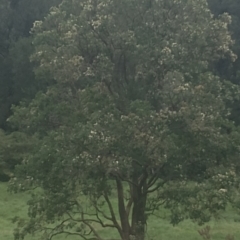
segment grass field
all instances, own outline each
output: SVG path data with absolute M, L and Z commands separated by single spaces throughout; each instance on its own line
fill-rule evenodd
M 7 185 L 4 183 L 0 183 L 0 240 L 13 240 L 13 233 L 14 225 L 12 222 L 12 218 L 17 215 L 27 217 L 27 207 L 26 202 L 29 197 L 28 195 L 23 193 L 19 194 L 11 194 L 7 192 Z M 201 238 L 197 231 L 200 227 L 196 225 L 189 221 L 185 221 L 174 227 L 170 225 L 166 218 L 166 212 L 161 213 L 161 218 L 151 217 L 147 225 L 148 231 L 146 240 L 201 240 Z M 211 226 L 212 240 L 224 240 L 226 235 L 231 234 L 235 236 L 235 240 L 240 239 L 240 216 L 235 211 L 229 210 L 223 214 L 221 220 L 217 221 L 212 221 L 207 225 Z M 105 230 L 99 230 L 104 235 L 109 238 L 115 233 L 110 233 Z M 36 237 L 30 236 L 25 239 L 28 240 L 34 240 L 38 238 Z M 58 236 L 55 240 L 61 240 L 66 239 L 64 236 Z M 80 238 L 74 237 L 69 237 L 67 239 L 76 240 Z

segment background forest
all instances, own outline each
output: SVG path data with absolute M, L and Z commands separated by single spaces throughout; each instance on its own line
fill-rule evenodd
M 28 201 L 28 206 L 17 210 L 21 216 L 17 218 L 11 208 L 2 213 L 4 218 L 14 218 L 17 227 L 14 231 L 15 240 L 36 233 L 35 237 L 25 239 L 61 239 L 62 234 L 70 239 L 103 240 L 131 240 L 158 239 L 159 223 L 163 230 L 161 239 L 211 239 L 208 226 L 197 233 L 197 224 L 202 225 L 208 222 L 214 226 L 213 219 L 221 219 L 220 214 L 231 223 L 227 226 L 220 222 L 223 232 L 215 230 L 214 239 L 234 240 L 233 234 L 238 237 L 239 186 L 240 100 L 240 34 L 240 0 L 207 0 L 185 1 L 132 1 L 45 0 L 0 0 L 0 189 L 2 195 L 0 207 L 18 204 L 18 196 L 22 204 Z M 171 229 L 166 221 L 175 226 L 180 223 L 178 230 L 183 232 L 170 236 Z M 20 195 L 12 195 L 5 191 L 7 182 L 10 191 Z M 31 201 L 26 193 L 32 193 Z M 10 237 L 8 231 L 3 237 Z M 27 211 L 30 221 L 26 220 Z M 161 27 L 155 29 L 158 23 Z

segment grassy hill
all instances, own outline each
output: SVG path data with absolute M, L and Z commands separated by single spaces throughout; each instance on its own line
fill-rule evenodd
M 203 240 L 200 236 L 197 231 L 200 227 L 190 221 L 185 221 L 174 227 L 170 225 L 167 219 L 167 214 L 166 209 L 159 214 L 161 218 L 151 217 L 147 225 L 148 232 L 146 240 Z M 13 217 L 18 216 L 27 217 L 27 207 L 26 202 L 29 197 L 30 196 L 24 193 L 18 194 L 10 194 L 7 190 L 7 183 L 0 183 L 0 240 L 13 240 L 13 233 L 14 225 L 12 222 Z M 217 221 L 212 221 L 207 225 L 211 226 L 212 240 L 224 240 L 226 235 L 231 234 L 235 236 L 235 240 L 240 239 L 240 215 L 233 211 L 229 209 L 227 212 L 223 213 L 221 220 Z M 108 235 L 112 235 L 115 233 L 110 233 L 105 230 L 100 230 L 106 237 L 112 237 Z M 30 236 L 25 239 L 28 240 L 35 240 L 39 238 Z M 65 239 L 65 236 L 58 236 L 55 240 L 61 240 Z M 72 236 L 67 239 L 74 240 L 80 239 Z

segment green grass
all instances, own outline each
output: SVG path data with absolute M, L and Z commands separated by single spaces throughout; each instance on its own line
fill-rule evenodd
M 13 217 L 18 216 L 27 217 L 27 207 L 26 203 L 29 197 L 26 193 L 15 194 L 11 194 L 7 192 L 7 184 L 3 183 L 0 183 L 0 240 L 13 240 L 13 230 L 15 225 L 11 222 Z M 149 220 L 147 227 L 148 231 L 146 240 L 202 240 L 197 231 L 200 227 L 190 221 L 185 221 L 174 227 L 167 221 L 166 216 L 167 215 L 166 210 L 161 213 L 160 218 L 152 217 Z M 207 225 L 211 226 L 211 232 L 214 240 L 224 240 L 226 235 L 231 234 L 235 236 L 235 240 L 240 239 L 240 217 L 237 213 L 230 209 L 223 214 L 221 220 L 216 221 L 212 221 Z M 114 237 L 118 237 L 114 232 L 110 232 L 105 230 L 99 229 L 99 232 L 105 237 L 109 238 Z M 33 240 L 37 239 L 36 237 L 28 236 L 25 240 Z M 55 240 L 61 240 L 65 239 L 65 236 L 58 236 Z M 80 238 L 70 236 L 68 239 L 72 240 L 76 240 Z

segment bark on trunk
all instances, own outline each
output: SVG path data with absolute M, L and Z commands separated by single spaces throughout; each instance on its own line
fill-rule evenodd
M 128 218 L 128 215 L 125 207 L 124 200 L 124 195 L 123 188 L 121 180 L 117 177 L 116 176 L 116 181 L 118 196 L 118 207 L 121 224 L 122 230 L 122 240 L 130 240 L 130 226 Z
M 143 189 L 141 188 L 134 187 L 133 192 L 133 201 L 132 220 L 132 235 L 134 235 L 136 239 L 137 240 L 144 240 L 145 236 L 146 222 L 145 207 L 146 209 L 146 194 L 143 193 Z

